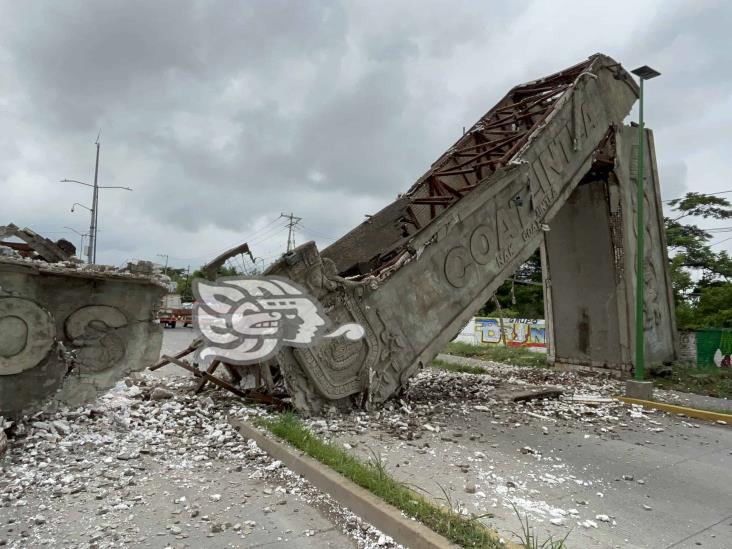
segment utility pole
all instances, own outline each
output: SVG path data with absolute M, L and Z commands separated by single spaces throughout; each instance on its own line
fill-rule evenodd
M 92 207 L 88 208 L 80 204 L 76 203 L 73 205 L 79 205 L 90 211 L 90 220 L 88 260 L 89 264 L 96 264 L 97 239 L 98 221 L 98 203 L 99 189 L 123 189 L 131 192 L 132 188 L 121 186 L 98 186 L 99 159 L 100 155 L 100 141 L 98 136 L 95 142 L 96 148 L 96 154 L 94 180 L 93 184 L 86 183 L 81 181 L 68 179 L 62 179 L 61 182 L 72 182 L 93 188 L 93 194 Z M 72 205 L 72 212 L 75 210 Z
M 186 296 L 189 288 L 190 270 L 190 265 L 187 266 L 186 275 L 186 280 L 184 290 L 184 294 L 185 292 Z
M 95 143 L 96 147 L 96 151 L 95 168 L 93 188 L 93 198 L 91 216 L 89 249 L 90 259 L 89 263 L 96 264 L 97 233 L 98 203 L 98 174 L 99 164 L 100 148 L 99 135 Z
M 280 216 L 281 217 L 289 220 L 288 225 L 287 224 L 289 230 L 288 233 L 287 252 L 292 251 L 295 247 L 294 229 L 297 224 L 302 220 L 302 218 L 294 216 L 292 212 L 288 215 L 282 213 Z
M 157 254 L 157 256 L 166 258 L 165 259 L 164 274 L 165 275 L 167 276 L 167 272 L 169 256 L 168 254 Z

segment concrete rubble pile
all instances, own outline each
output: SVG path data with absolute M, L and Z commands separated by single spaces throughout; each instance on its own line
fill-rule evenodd
M 541 368 L 517 367 L 504 364 L 452 357 L 457 361 L 467 361 L 474 367 L 478 362 L 487 369 L 485 374 L 456 373 L 432 368 L 425 369 L 412 378 L 401 398 L 387 402 L 381 410 L 372 412 L 355 411 L 346 415 L 340 415 L 334 407 L 325 410 L 325 417 L 308 419 L 307 423 L 313 431 L 328 438 L 340 433 L 362 434 L 371 429 L 383 433 L 388 433 L 400 440 L 413 441 L 436 435 L 446 442 L 457 442 L 462 435 L 455 436 L 441 427 L 457 415 L 487 414 L 508 423 L 530 421 L 574 424 L 579 421 L 589 428 L 596 426 L 600 429 L 607 427 L 608 418 L 616 419 L 620 415 L 626 415 L 623 403 L 610 397 L 618 393 L 622 387 L 621 382 L 602 376 L 581 377 L 572 372 L 556 372 Z M 540 387 L 548 384 L 565 387 L 565 393 L 560 397 L 514 401 L 509 397 L 512 391 L 520 392 L 523 387 Z
M 281 377 L 298 411 L 316 414 L 331 404 L 343 410 L 379 404 L 403 390 L 411 376 L 427 365 L 501 285 L 537 248 L 541 248 L 545 273 L 548 329 L 553 362 L 625 373 L 632 367 L 633 332 L 627 313 L 632 310 L 634 246 L 634 157 L 638 131 L 622 124 L 638 96 L 638 87 L 622 66 L 607 56 L 596 54 L 579 64 L 539 80 L 516 86 L 437 160 L 407 192 L 321 252 L 312 241 L 297 248 L 272 265 L 265 274 L 287 277 L 303 286 L 320 301 L 334 324 L 358 323 L 365 328 L 365 336 L 357 342 L 335 337 L 310 348 L 284 348 L 269 365 L 275 377 Z M 651 167 L 647 195 L 648 289 L 647 360 L 660 362 L 675 357 L 673 315 L 652 136 L 648 130 L 646 153 Z M 608 295 L 608 300 L 596 300 L 597 294 Z M 552 323 L 555 314 L 562 324 Z
M 77 405 L 92 399 L 131 372 L 143 369 L 157 360 L 162 341 L 162 328 L 153 322 L 160 298 L 166 291 L 167 277 L 154 273 L 149 261 L 134 265 L 132 272 L 108 266 L 82 264 L 55 244 L 26 229 L 20 231 L 13 225 L 0 228 L 0 237 L 24 235 L 30 249 L 17 250 L 8 246 L 0 257 L 0 415 L 13 418 L 36 412 L 46 406 Z
M 415 485 L 439 499 L 443 488 L 450 493 L 450 503 L 457 512 L 483 514 L 490 512 L 502 517 L 504 531 L 517 510 L 530 516 L 533 523 L 547 523 L 553 527 L 584 530 L 617 526 L 613 511 L 604 503 L 603 495 L 623 484 L 645 485 L 644 476 L 635 473 L 631 460 L 626 474 L 613 478 L 604 474 L 601 462 L 577 471 L 565 461 L 572 447 L 562 448 L 556 440 L 572 440 L 573 445 L 596 444 L 598 440 L 624 441 L 637 439 L 632 432 L 650 438 L 661 434 L 669 424 L 668 416 L 660 412 L 627 405 L 611 397 L 623 387 L 619 381 L 603 375 L 581 375 L 575 372 L 559 372 L 544 368 L 521 367 L 450 356 L 450 362 L 483 367 L 486 374 L 456 373 L 429 367 L 412 378 L 402 398 L 389 401 L 378 411 L 343 414 L 332 408 L 323 417 L 306 419 L 307 426 L 320 436 L 367 460 L 376 455 L 395 477 L 410 485 Z M 506 386 L 547 384 L 564 386 L 567 391 L 559 398 L 514 402 L 499 396 Z M 689 431 L 700 428 L 696 423 L 681 421 L 682 428 Z M 555 498 L 566 494 L 561 504 Z M 653 509 L 645 504 L 643 513 Z
M 251 505 L 267 502 L 264 513 L 292 513 L 290 499 L 318 507 L 361 547 L 397 547 L 389 538 L 345 509 L 258 448 L 254 442 L 243 439 L 229 423 L 229 416 L 252 417 L 265 412 L 244 406 L 239 398 L 219 392 L 203 399 L 191 394 L 188 380 L 174 380 L 166 385 L 148 374 L 136 373 L 99 399 L 76 409 L 62 408 L 54 413 L 38 413 L 23 421 L 7 422 L 12 446 L 4 461 L 0 461 L 0 514 L 11 519 L 0 524 L 0 547 L 50 546 L 109 547 L 147 544 L 165 534 L 176 545 L 189 542 L 196 546 L 241 543 L 269 527 L 252 519 Z M 230 475 L 242 475 L 264 487 L 259 493 L 221 489 Z M 78 528 L 70 529 L 60 509 L 73 509 L 86 518 Z M 279 537 L 313 536 L 315 532 L 276 532 Z M 174 486 L 181 488 L 188 497 L 169 495 Z

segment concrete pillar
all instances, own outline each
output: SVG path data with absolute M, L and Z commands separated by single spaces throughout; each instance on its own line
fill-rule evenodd
M 556 365 L 607 369 L 622 375 L 632 372 L 634 340 L 635 244 L 635 183 L 637 159 L 637 129 L 624 126 L 616 131 L 602 148 L 592 168 L 553 220 L 544 240 L 545 305 L 551 349 L 549 356 Z M 647 132 L 649 173 L 646 181 L 646 240 L 647 244 L 645 281 L 646 295 L 646 355 L 648 365 L 673 360 L 677 357 L 675 319 L 652 134 Z

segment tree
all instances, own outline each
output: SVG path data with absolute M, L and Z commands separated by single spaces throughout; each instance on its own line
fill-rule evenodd
M 690 192 L 685 197 L 673 200 L 668 202 L 674 212 L 673 217 L 665 217 L 665 224 L 671 275 L 679 327 L 689 328 L 702 327 L 723 327 L 732 326 L 732 259 L 726 251 L 714 252 L 708 242 L 713 238 L 710 232 L 695 225 L 682 223 L 681 220 L 688 217 L 698 217 L 724 220 L 732 218 L 732 204 L 726 199 L 712 195 Z
M 507 318 L 532 318 L 539 319 L 544 318 L 544 304 L 542 278 L 542 269 L 539 250 L 537 249 L 533 255 L 517 269 L 512 278 L 505 281 L 496 292 L 496 296 L 501 306 L 501 314 Z M 498 309 L 493 300 L 489 300 L 478 313 L 479 316 L 495 316 L 499 314 Z

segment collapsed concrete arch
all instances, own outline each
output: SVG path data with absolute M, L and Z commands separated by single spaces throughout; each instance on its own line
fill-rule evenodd
M 539 247 L 543 250 L 551 359 L 559 364 L 604 368 L 619 373 L 631 369 L 634 234 L 635 130 L 621 126 L 640 91 L 630 76 L 615 60 L 598 53 L 582 63 L 541 79 L 514 87 L 503 99 L 447 150 L 405 194 L 321 252 L 312 241 L 299 247 L 272 265 L 265 274 L 285 276 L 306 287 L 323 304 L 333 323 L 362 323 L 367 334 L 361 341 L 329 340 L 311 348 L 284 348 L 270 365 L 282 377 L 296 407 L 305 412 L 319 412 L 327 403 L 346 408 L 383 402 L 405 385 L 412 374 L 430 362 L 507 277 Z M 650 360 L 670 360 L 675 356 L 673 314 L 652 137 L 647 131 L 650 176 L 647 181 L 648 294 L 647 344 Z

